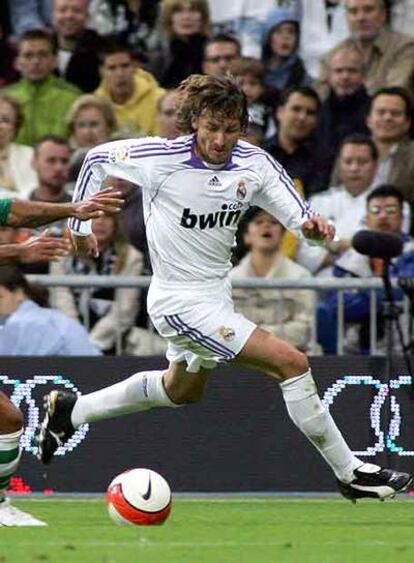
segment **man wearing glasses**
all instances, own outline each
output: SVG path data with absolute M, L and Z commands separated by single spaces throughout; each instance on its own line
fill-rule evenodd
M 366 220 L 366 227 L 371 230 L 401 236 L 403 243 L 403 253 L 390 262 L 390 276 L 395 278 L 406 277 L 414 277 L 414 239 L 403 232 L 403 207 L 404 201 L 400 192 L 392 185 L 384 184 L 373 190 L 367 197 Z M 344 319 L 347 326 L 346 335 L 346 343 L 347 353 L 367 353 L 369 349 L 370 335 L 369 331 L 370 307 L 370 290 L 344 293 Z M 365 278 L 382 275 L 384 262 L 382 259 L 369 257 L 361 254 L 351 248 L 336 261 L 333 271 L 334 277 L 360 277 Z M 335 353 L 336 341 L 337 293 L 333 292 L 327 295 L 319 310 L 319 333 L 325 352 Z M 383 290 L 380 290 L 377 296 L 378 318 L 377 322 L 378 350 L 382 350 L 384 331 L 383 304 L 385 297 Z M 397 301 L 401 301 L 403 297 L 402 291 L 395 289 L 394 296 Z
M 218 76 L 222 76 L 226 75 L 230 67 L 230 63 L 241 55 L 241 49 L 239 41 L 230 35 L 221 34 L 213 37 L 205 44 L 204 57 L 202 67 L 203 73 L 207 75 Z

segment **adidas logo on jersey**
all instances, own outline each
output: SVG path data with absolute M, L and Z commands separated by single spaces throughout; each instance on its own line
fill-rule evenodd
M 218 177 L 215 175 L 209 180 L 208 185 L 214 187 L 219 187 L 222 185 Z

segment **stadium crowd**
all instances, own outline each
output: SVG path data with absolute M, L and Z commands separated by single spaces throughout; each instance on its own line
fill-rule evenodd
M 59 203 L 70 201 L 75 182 L 87 150 L 108 140 L 157 135 L 173 139 L 179 135 L 176 123 L 177 85 L 192 73 L 216 75 L 231 73 L 239 81 L 248 101 L 249 123 L 243 138 L 265 149 L 285 167 L 300 194 L 309 199 L 314 209 L 337 223 L 338 237 L 326 248 L 312 248 L 297 240 L 265 212 L 253 208 L 241 222 L 234 252 L 234 278 L 251 277 L 292 279 L 327 276 L 364 277 L 382 275 L 378 264 L 356 259 L 350 242 L 354 233 L 363 228 L 396 233 L 404 239 L 404 250 L 391 275 L 414 276 L 414 246 L 411 241 L 414 186 L 413 97 L 414 93 L 414 0 L 231 0 L 8 0 L 0 6 L 0 197 Z M 149 325 L 145 304 L 145 292 L 134 289 L 96 289 L 91 292 L 59 287 L 35 299 L 60 311 L 54 324 L 80 323 L 87 327 L 91 346 L 97 353 L 114 354 L 119 337 L 125 353 L 142 354 L 163 350 L 163 344 Z M 126 200 L 120 218 L 105 217 L 93 220 L 101 254 L 86 261 L 67 255 L 52 263 L 21 263 L 23 273 L 86 274 L 135 276 L 152 273 L 146 246 L 141 187 L 113 177 L 105 181 L 121 190 Z M 235 305 L 254 322 L 306 351 L 314 315 L 314 293 L 307 291 L 236 290 Z M 357 296 L 348 294 L 345 300 L 345 320 L 349 325 L 349 353 L 367 353 L 367 293 Z M 331 325 L 336 323 L 336 296 L 319 295 L 318 315 L 321 353 L 335 353 Z M 26 299 L 2 315 L 3 330 L 0 337 L 12 341 L 19 308 L 29 307 Z M 0 227 L 0 241 L 9 243 L 29 240 L 34 230 Z M 69 237 L 65 222 L 50 227 L 54 237 Z M 382 292 L 378 292 L 378 334 L 382 333 Z M 30 355 L 35 348 L 21 345 L 16 353 Z M 38 347 L 39 354 L 57 353 L 55 348 Z

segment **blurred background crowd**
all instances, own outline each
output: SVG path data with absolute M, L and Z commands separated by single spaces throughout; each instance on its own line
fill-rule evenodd
M 0 196 L 52 202 L 69 202 L 85 154 L 90 148 L 112 139 L 157 135 L 173 138 L 179 135 L 176 124 L 177 85 L 191 73 L 218 75 L 230 72 L 239 82 L 249 102 L 249 123 L 244 139 L 265 149 L 287 169 L 299 193 L 310 200 L 313 208 L 336 222 L 338 237 L 328 248 L 310 248 L 285 232 L 282 226 L 264 211 L 251 209 L 240 226 L 234 251 L 233 278 L 254 277 L 296 279 L 314 277 L 380 277 L 382 264 L 354 252 L 350 242 L 356 231 L 366 228 L 398 234 L 404 241 L 403 254 L 391 263 L 391 276 L 414 277 L 414 245 L 411 237 L 414 188 L 413 96 L 414 92 L 414 0 L 4 0 L 0 5 Z M 33 295 L 26 290 L 26 299 L 57 310 L 87 328 L 94 353 L 113 354 L 121 337 L 123 353 L 139 354 L 163 352 L 164 343 L 151 330 L 145 308 L 145 290 L 104 288 L 85 291 L 64 287 Z M 140 187 L 114 178 L 107 181 L 121 190 L 127 201 L 120 217 L 97 218 L 92 225 L 100 246 L 99 259 L 82 260 L 72 256 L 50 264 L 23 264 L 24 273 L 86 274 L 134 276 L 151 274 L 146 244 Z M 237 308 L 258 324 L 307 351 L 315 310 L 315 294 L 310 290 L 234 290 Z M 369 346 L 369 291 L 345 292 L 346 352 L 367 353 Z M 336 352 L 337 294 L 329 291 L 319 296 L 316 310 L 320 353 Z M 31 230 L 0 229 L 0 243 L 23 241 L 32 235 Z M 3 327 L 18 317 L 21 298 L 13 309 L 0 310 Z M 383 333 L 382 292 L 378 290 L 377 331 L 380 342 Z M 65 223 L 52 225 L 55 236 L 67 236 Z M 0 286 L 12 296 L 15 289 L 0 276 Z M 29 354 L 29 347 L 15 351 L 9 343 L 9 353 Z

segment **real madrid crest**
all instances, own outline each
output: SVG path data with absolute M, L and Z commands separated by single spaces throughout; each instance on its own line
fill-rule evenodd
M 229 342 L 233 340 L 235 336 L 235 332 L 232 328 L 223 326 L 220 326 L 218 330 L 219 335 L 226 341 Z
M 238 200 L 244 200 L 247 194 L 246 184 L 244 180 L 243 179 L 239 181 L 237 185 L 236 194 Z

